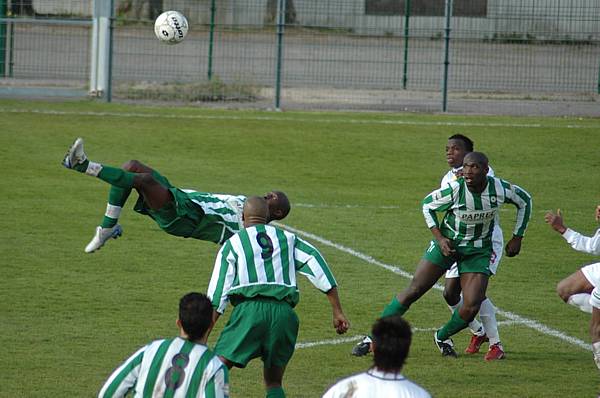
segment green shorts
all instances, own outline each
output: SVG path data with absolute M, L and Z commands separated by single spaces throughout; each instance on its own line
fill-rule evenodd
M 456 261 L 459 274 L 466 273 L 482 273 L 488 276 L 492 274 L 489 267 L 492 253 L 492 244 L 479 248 L 468 246 L 461 246 L 455 247 L 456 253 L 451 256 L 444 256 L 436 240 L 432 240 L 428 248 L 423 255 L 423 259 L 429 261 L 447 271 Z
M 251 359 L 261 357 L 265 367 L 282 367 L 286 366 L 293 354 L 298 333 L 299 325 L 299 320 L 293 308 L 286 302 L 268 298 L 259 298 L 255 297 L 242 302 L 234 307 L 229 321 L 223 330 L 219 337 L 214 350 L 216 354 L 224 357 L 238 367 L 244 368 Z
M 191 237 L 198 228 L 201 227 L 204 214 L 202 208 L 190 200 L 186 192 L 180 190 L 172 185 L 167 178 L 154 170 L 153 177 L 169 190 L 173 196 L 174 200 L 158 210 L 151 210 L 140 195 L 134 207 L 135 211 L 149 216 L 154 219 L 160 228 L 169 234 L 186 238 Z

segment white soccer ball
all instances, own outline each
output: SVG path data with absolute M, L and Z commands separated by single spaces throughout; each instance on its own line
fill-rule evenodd
M 158 39 L 168 44 L 176 44 L 181 42 L 186 37 L 188 30 L 188 22 L 184 15 L 177 11 L 167 11 L 159 15 L 155 21 L 154 30 Z

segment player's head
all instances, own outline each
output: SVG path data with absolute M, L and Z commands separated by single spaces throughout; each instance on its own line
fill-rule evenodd
M 409 323 L 403 319 L 400 315 L 394 315 L 381 318 L 376 321 L 372 327 L 372 331 L 374 362 L 375 367 L 379 370 L 389 372 L 396 372 L 400 371 L 408 355 L 412 337 L 412 332 Z
M 244 223 L 244 227 L 248 227 L 252 225 L 261 224 L 266 224 L 269 217 L 269 208 L 267 202 L 263 197 L 256 196 L 252 196 L 247 198 L 244 204 L 242 218 Z
M 271 191 L 264 195 L 264 199 L 267 201 L 269 209 L 269 217 L 267 221 L 278 220 L 284 219 L 290 212 L 290 203 L 287 196 L 284 192 L 278 191 Z
M 448 141 L 446 147 L 446 158 L 449 166 L 453 168 L 457 168 L 461 166 L 463 162 L 464 156 L 468 153 L 473 151 L 474 145 L 473 141 L 464 135 L 460 134 L 454 134 L 448 138 Z
M 480 192 L 485 188 L 487 175 L 489 169 L 487 156 L 481 152 L 471 152 L 466 154 L 463 161 L 463 169 L 462 173 L 466 184 L 469 190 L 476 192 Z
M 179 316 L 176 324 L 181 328 L 189 340 L 194 341 L 204 338 L 212 322 L 213 310 L 211 302 L 205 294 L 193 292 L 185 295 L 180 299 L 179 306 Z

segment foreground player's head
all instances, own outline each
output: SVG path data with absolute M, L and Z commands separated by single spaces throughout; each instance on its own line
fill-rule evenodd
M 473 151 L 474 145 L 473 141 L 464 135 L 460 134 L 454 134 L 448 138 L 448 141 L 446 147 L 446 156 L 447 162 L 450 167 L 455 168 L 461 167 L 463 162 L 464 156 L 468 153 Z
M 374 366 L 379 370 L 387 372 L 399 372 L 404 364 L 410 348 L 412 337 L 412 332 L 409 323 L 403 319 L 400 315 L 394 315 L 381 318 L 376 321 L 372 328 L 373 349 L 374 359 Z
M 287 196 L 284 192 L 278 191 L 272 191 L 265 194 L 264 199 L 267 201 L 269 209 L 269 216 L 267 222 L 274 220 L 280 220 L 285 218 L 289 214 L 290 210 L 290 203 Z
M 180 336 L 192 341 L 198 341 L 205 340 L 207 332 L 212 322 L 213 310 L 211 302 L 205 294 L 193 292 L 185 295 L 180 299 L 179 306 L 179 316 L 177 321 L 177 325 L 180 329 Z
M 468 189 L 473 192 L 481 192 L 485 187 L 487 183 L 487 174 L 489 169 L 487 156 L 481 152 L 470 152 L 464 157 L 463 164 L 463 176 Z
M 243 211 L 242 220 L 243 218 L 244 227 L 247 227 L 258 224 L 266 224 L 269 217 L 269 208 L 266 200 L 262 197 L 257 196 L 253 196 L 247 198 L 244 204 Z

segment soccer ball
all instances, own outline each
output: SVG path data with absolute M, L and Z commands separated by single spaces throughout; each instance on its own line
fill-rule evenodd
M 177 11 L 167 11 L 159 15 L 155 21 L 154 29 L 156 37 L 163 42 L 170 44 L 176 44 L 182 41 L 186 37 L 188 30 L 188 22 L 184 15 Z

